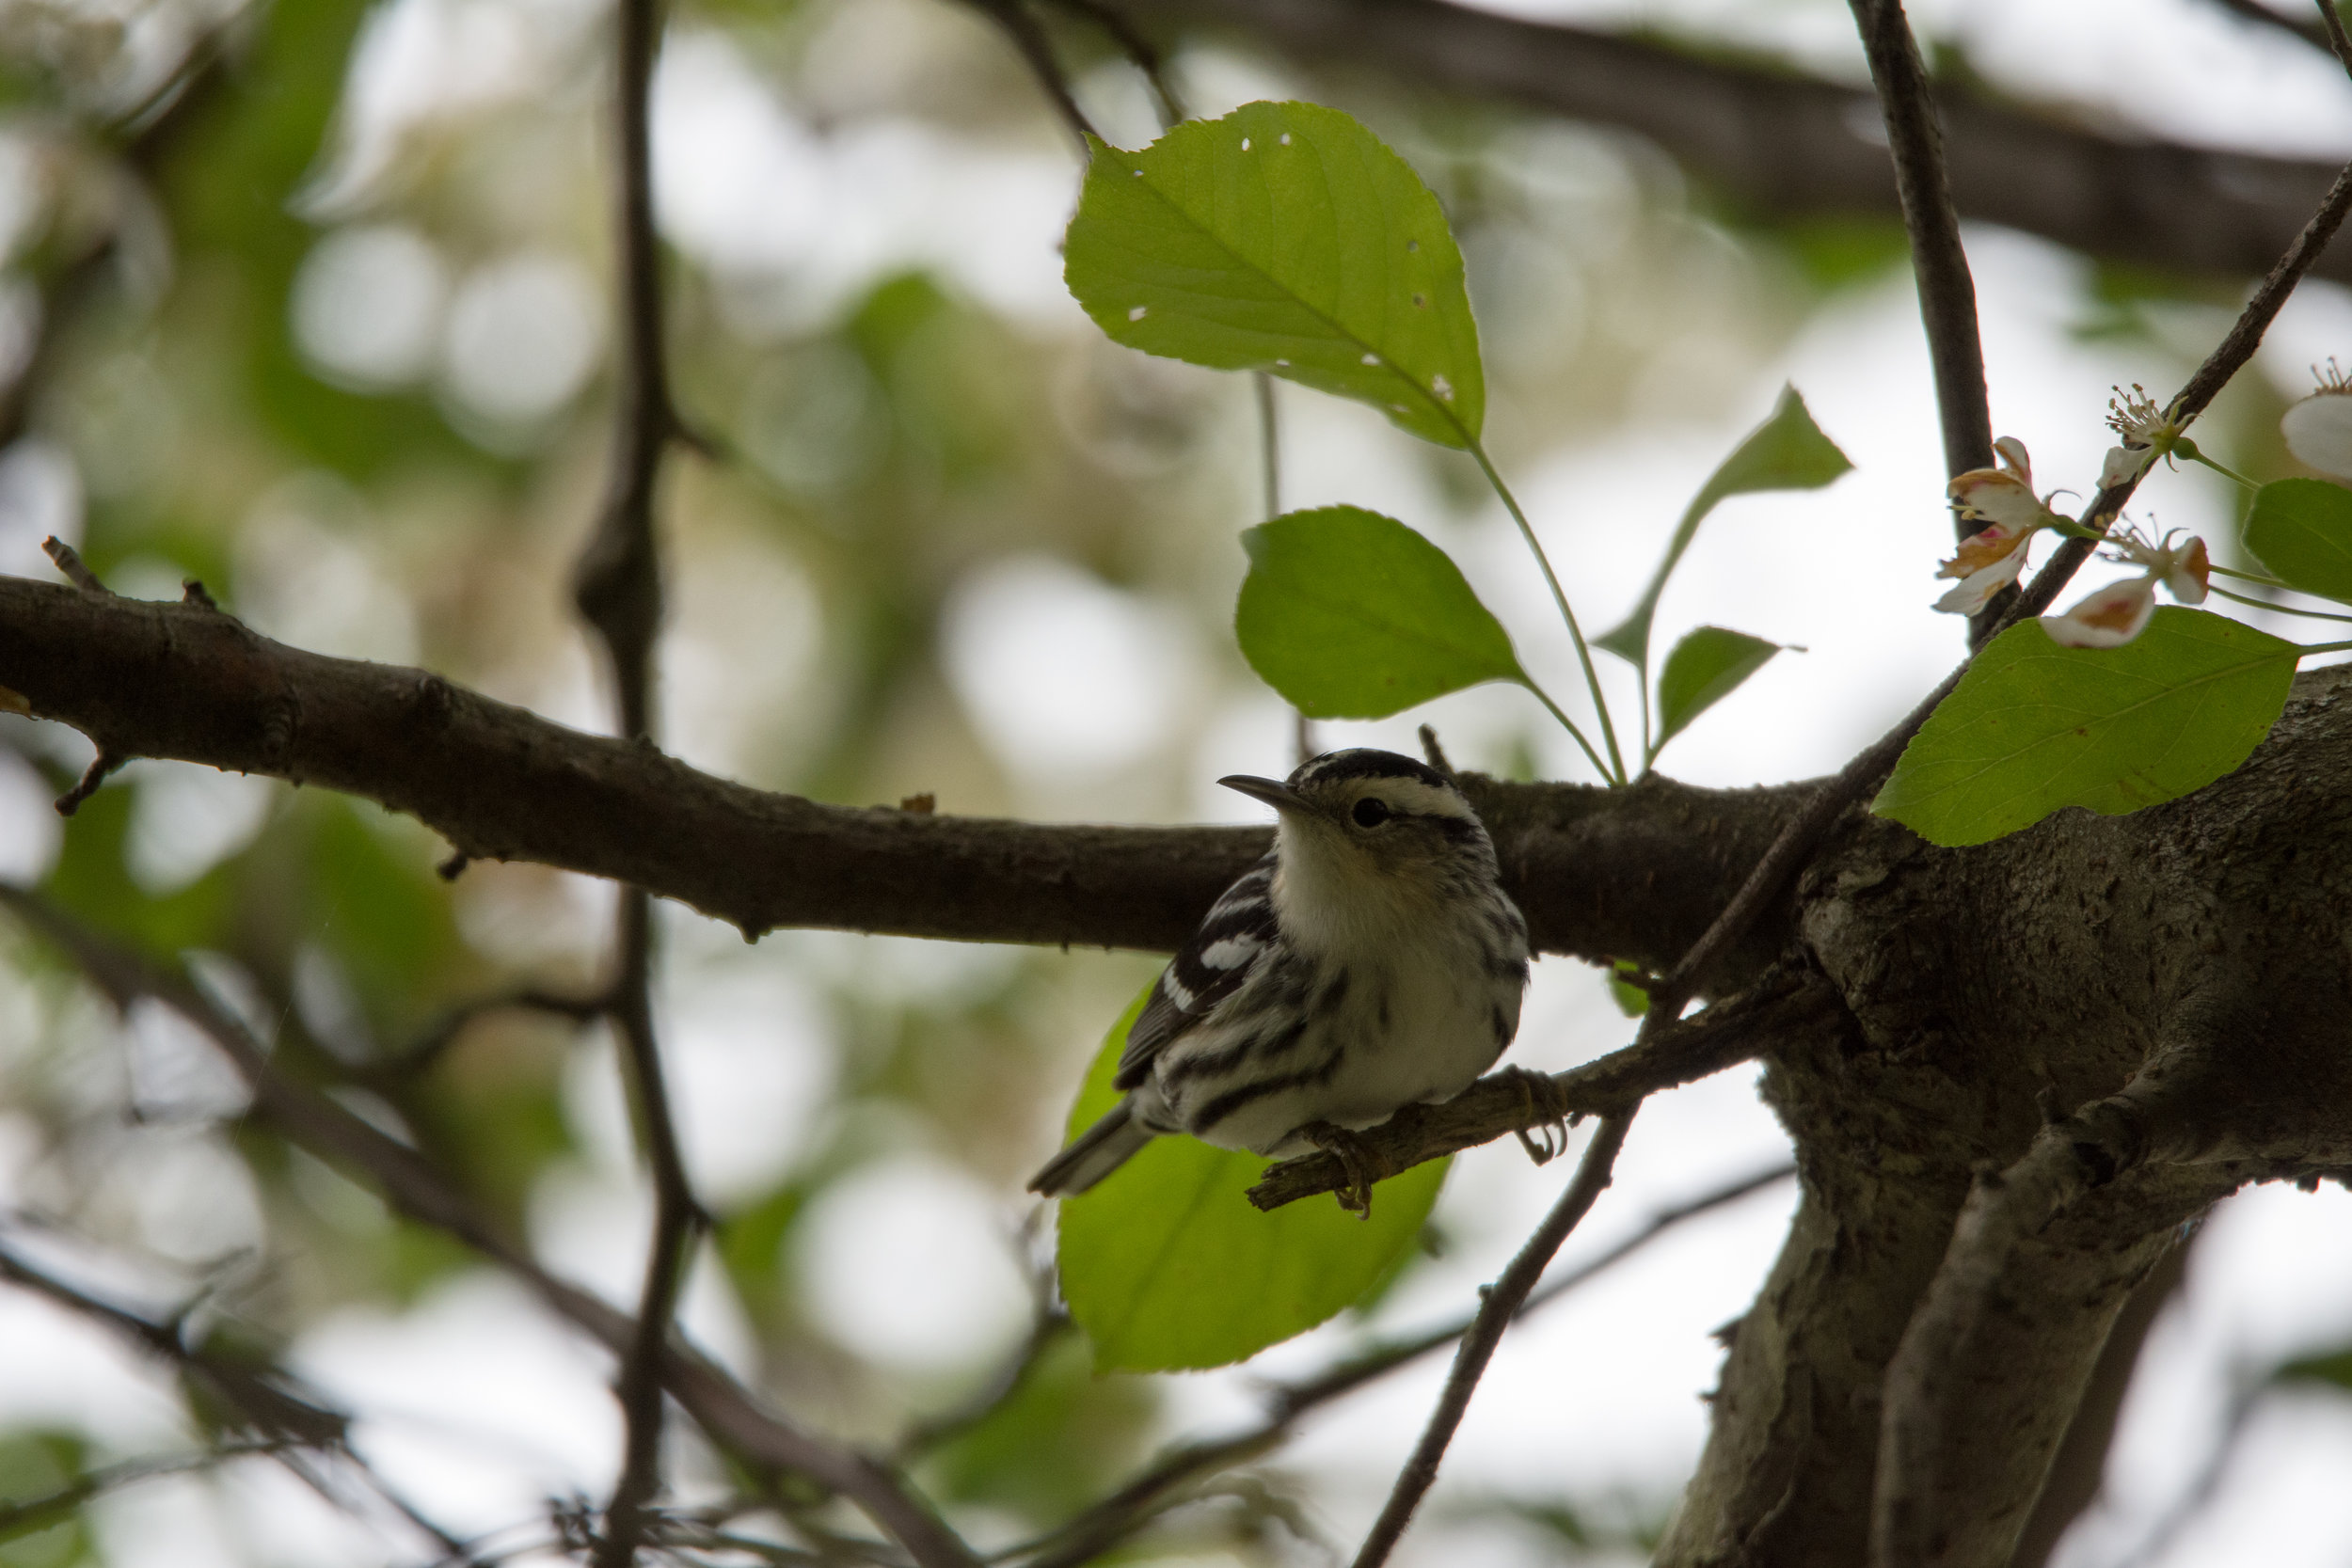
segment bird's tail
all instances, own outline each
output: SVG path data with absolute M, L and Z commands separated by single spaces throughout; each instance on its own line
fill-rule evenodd
M 1045 1196 L 1075 1196 L 1090 1189 L 1133 1156 L 1156 1135 L 1134 1115 L 1134 1098 L 1131 1094 L 1035 1174 L 1028 1190 Z

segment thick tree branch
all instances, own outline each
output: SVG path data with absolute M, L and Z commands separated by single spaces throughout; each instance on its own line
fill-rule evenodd
M 713 779 L 646 746 L 582 734 L 464 689 L 428 672 L 325 657 L 279 645 L 203 606 L 93 598 L 65 587 L 0 577 L 0 686 L 22 694 L 31 714 L 69 723 L 116 753 L 173 758 L 342 790 L 419 817 L 470 858 L 528 860 L 642 886 L 755 933 L 781 926 L 821 927 L 930 937 L 1174 950 L 1219 892 L 1263 852 L 1269 831 L 1259 828 L 1126 828 L 1034 824 L 821 804 Z M 1718 792 L 1647 778 L 1629 791 L 1505 783 L 1465 780 L 1495 837 L 1506 879 L 1542 950 L 1662 964 L 1686 946 L 1772 837 L 1802 785 Z M 1768 962 L 1779 941 L 1769 930 L 1731 951 L 1720 979 L 1735 985 Z
M 2171 1141 L 2168 1128 L 2190 1115 L 2188 1100 L 2207 1086 L 2201 1081 L 2145 1073 L 2126 1089 L 2043 1130 L 2015 1164 L 1978 1180 L 1961 1213 L 1945 1258 L 1888 1367 L 1870 1540 L 1872 1568 L 1970 1568 L 2009 1561 L 2027 1520 L 2026 1508 L 2003 1501 L 2037 1494 L 2078 1401 L 2048 1398 L 2049 1379 L 2086 1385 L 2118 1312 L 2178 1241 L 2177 1225 L 2237 1185 L 2239 1174 L 2210 1166 L 2185 1180 L 2160 1168 L 2150 1181 L 2124 1180 Z
M 1246 34 L 1304 62 L 1366 65 L 1406 82 L 1485 102 L 1499 99 L 1643 134 L 1745 209 L 1770 218 L 1901 212 L 1870 93 L 1798 74 L 1782 62 L 1517 18 L 1436 0 L 1107 0 L 1135 22 L 1164 33 L 1197 26 Z M 2126 132 L 2102 133 L 2065 114 L 1989 100 L 1959 87 L 1938 87 L 1952 196 L 1963 217 L 2019 229 L 2090 255 L 2187 273 L 2245 276 L 2267 266 L 2312 211 L 2335 172 L 2334 165 L 2199 148 Z M 2320 276 L 2352 280 L 2352 256 L 2327 261 Z
M 2187 1261 L 2199 1230 L 2167 1252 L 2127 1300 L 2100 1352 L 2073 1420 L 2051 1465 L 2050 1475 L 2018 1541 L 2008 1568 L 2043 1568 L 2072 1524 L 2097 1499 L 2123 1401 L 2135 1375 L 2150 1330 L 2185 1280 Z

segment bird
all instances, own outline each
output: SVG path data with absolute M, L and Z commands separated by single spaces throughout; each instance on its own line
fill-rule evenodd
M 1275 845 L 1216 899 L 1187 943 L 1163 970 L 1128 1033 L 1114 1082 L 1125 1097 L 1035 1175 L 1030 1192 L 1069 1197 L 1091 1189 L 1157 1136 L 1184 1133 L 1219 1148 L 1279 1157 L 1329 1148 L 1349 1164 L 1349 1137 L 1413 1103 L 1449 1101 L 1486 1072 L 1515 1038 L 1529 973 L 1529 934 L 1523 915 L 1501 884 L 1496 851 L 1477 814 L 1448 773 L 1391 751 L 1352 747 L 1309 759 L 1284 781 L 1237 774 L 1217 782 L 1277 811 Z M 1369 1201 L 1364 1182 L 1352 1180 L 1357 1199 Z

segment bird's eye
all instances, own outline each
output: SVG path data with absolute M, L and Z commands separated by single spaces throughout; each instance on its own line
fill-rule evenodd
M 1360 827 L 1368 829 L 1377 827 L 1392 815 L 1385 802 L 1376 798 L 1367 797 L 1358 800 L 1351 813 L 1354 821 Z

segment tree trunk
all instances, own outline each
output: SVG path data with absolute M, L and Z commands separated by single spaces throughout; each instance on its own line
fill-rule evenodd
M 2120 818 L 2072 810 L 2011 838 L 1963 851 L 1933 849 L 1893 823 L 1858 816 L 1801 886 L 1792 941 L 1845 1000 L 1840 1026 L 1773 1044 L 1764 1087 L 1799 1150 L 1804 1198 L 1784 1252 L 1733 1339 L 1716 1395 L 1712 1437 L 1658 1560 L 1667 1564 L 1942 1564 L 2007 1565 L 2111 1327 L 2129 1294 L 2213 1202 L 2248 1180 L 2332 1174 L 2352 1156 L 2352 672 L 2307 673 L 2274 734 L 2239 772 L 2186 799 Z

